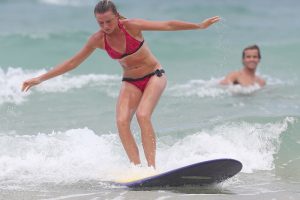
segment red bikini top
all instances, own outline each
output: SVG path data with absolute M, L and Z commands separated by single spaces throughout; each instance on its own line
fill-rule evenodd
M 108 43 L 106 38 L 106 34 L 104 34 L 105 49 L 110 57 L 113 59 L 120 59 L 124 57 L 132 54 L 139 50 L 142 46 L 144 42 L 144 40 L 142 41 L 140 41 L 131 36 L 125 29 L 122 24 L 118 23 L 120 29 L 124 32 L 125 35 L 126 47 L 125 53 L 123 54 L 113 49 Z

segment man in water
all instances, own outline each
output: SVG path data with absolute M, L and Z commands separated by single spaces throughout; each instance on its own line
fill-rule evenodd
M 220 83 L 223 85 L 235 84 L 239 84 L 242 86 L 249 86 L 257 84 L 261 87 L 262 87 L 267 83 L 263 79 L 255 74 L 256 70 L 261 58 L 260 50 L 258 46 L 256 45 L 252 45 L 247 47 L 243 50 L 242 59 L 242 60 L 244 67 L 239 71 L 235 71 L 228 74 Z

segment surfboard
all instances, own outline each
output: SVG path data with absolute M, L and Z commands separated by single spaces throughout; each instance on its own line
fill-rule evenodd
M 219 159 L 206 161 L 193 164 L 189 165 L 169 171 L 163 173 L 140 179 L 132 181 L 124 182 L 115 182 L 115 184 L 125 186 L 130 188 L 157 187 L 168 187 L 166 186 L 175 187 L 187 185 L 199 185 L 199 186 L 212 184 L 219 183 L 235 175 L 241 171 L 242 167 L 242 162 L 232 159 L 226 159 Z

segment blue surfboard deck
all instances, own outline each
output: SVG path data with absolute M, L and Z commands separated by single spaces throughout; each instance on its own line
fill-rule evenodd
M 121 183 L 115 182 L 115 184 L 124 186 L 132 188 L 160 187 L 175 187 L 187 185 L 199 185 L 199 186 L 212 184 L 219 183 L 235 175 L 241 171 L 242 167 L 242 163 L 238 161 L 233 159 L 226 159 L 219 159 L 206 161 L 193 164 L 179 168 L 156 175 L 141 179 L 129 182 Z

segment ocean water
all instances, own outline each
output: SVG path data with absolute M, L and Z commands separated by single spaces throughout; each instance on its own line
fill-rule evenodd
M 135 167 L 130 165 L 119 139 L 115 123 L 115 106 L 119 90 L 122 71 L 117 62 L 112 60 L 103 51 L 98 50 L 78 68 L 69 73 L 43 83 L 26 93 L 20 91 L 22 82 L 28 78 L 41 74 L 76 53 L 83 45 L 89 36 L 99 28 L 93 16 L 93 7 L 97 1 L 71 0 L 0 0 L 0 199 L 85 199 L 211 199 L 300 199 L 300 72 L 299 63 L 300 41 L 299 0 L 280 1 L 268 0 L 256 0 L 250 1 L 228 0 L 218 1 L 190 0 L 186 1 L 170 0 L 161 1 L 155 0 L 142 2 L 137 0 L 115 1 L 121 14 L 129 18 L 142 18 L 154 20 L 178 19 L 196 22 L 215 15 L 222 16 L 222 21 L 207 30 L 172 32 L 144 32 L 145 39 L 167 72 L 168 85 L 153 115 L 153 121 L 157 137 L 157 171 L 162 172 L 196 162 L 225 157 L 239 160 L 244 164 L 241 173 L 219 185 L 206 187 L 194 187 L 162 188 L 144 191 L 132 190 L 110 184 L 113 180 L 129 177 L 134 174 L 153 173 L 145 167 L 145 159 L 142 154 L 143 167 Z M 267 81 L 266 87 L 253 86 L 245 88 L 238 86 L 221 87 L 218 83 L 229 71 L 241 69 L 241 49 L 251 44 L 257 44 L 261 47 L 262 59 L 257 73 Z M 135 118 L 132 125 L 133 132 L 142 153 L 141 140 L 138 125 Z

